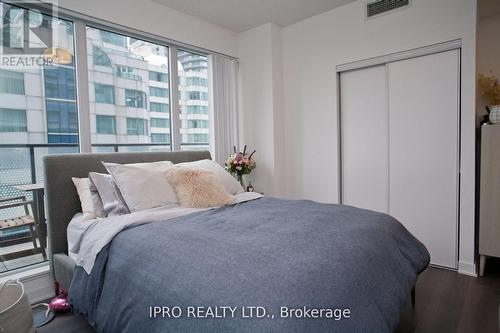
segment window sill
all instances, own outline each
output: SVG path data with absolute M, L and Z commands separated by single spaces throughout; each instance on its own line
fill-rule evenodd
M 0 282 L 7 280 L 13 280 L 29 278 L 40 274 L 44 274 L 50 271 L 49 264 L 48 260 L 44 262 L 16 269 L 6 272 L 0 273 Z

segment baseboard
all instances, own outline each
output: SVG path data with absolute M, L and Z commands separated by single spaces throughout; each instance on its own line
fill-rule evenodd
M 477 277 L 478 275 L 477 276 L 476 264 L 474 263 L 459 261 L 458 268 L 458 272 L 461 274 Z
M 49 270 L 48 272 L 41 273 L 34 276 L 30 276 L 20 279 L 24 285 L 27 296 L 31 304 L 35 304 L 46 300 L 55 297 L 54 281 Z

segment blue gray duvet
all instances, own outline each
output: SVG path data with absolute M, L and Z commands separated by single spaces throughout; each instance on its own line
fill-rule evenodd
M 406 306 L 417 276 L 429 264 L 429 253 L 399 222 L 387 215 L 342 205 L 322 204 L 310 201 L 293 201 L 264 197 L 257 200 L 179 217 L 160 223 L 151 223 L 129 228 L 119 233 L 99 254 L 90 275 L 78 266 L 69 293 L 74 312 L 84 315 L 98 332 L 369 332 L 392 332 L 397 326 L 402 309 Z

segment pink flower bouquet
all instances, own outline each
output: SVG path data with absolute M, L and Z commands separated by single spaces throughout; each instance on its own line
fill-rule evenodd
M 230 155 L 228 159 L 225 162 L 225 168 L 229 173 L 237 175 L 237 177 L 241 184 L 243 185 L 242 179 L 242 175 L 246 174 L 250 174 L 252 170 L 256 167 L 256 164 L 252 157 L 256 151 L 255 150 L 248 156 L 246 152 L 247 146 L 245 145 L 243 152 L 237 152 L 236 147 L 234 147 L 234 153 Z

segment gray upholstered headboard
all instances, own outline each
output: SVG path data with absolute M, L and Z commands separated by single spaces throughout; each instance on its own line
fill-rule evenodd
M 209 151 L 185 151 L 181 152 L 144 152 L 122 153 L 70 154 L 56 155 L 48 155 L 43 158 L 45 178 L 45 192 L 48 233 L 49 253 L 50 257 L 56 253 L 67 253 L 67 238 L 66 234 L 67 226 L 74 215 L 81 210 L 80 202 L 75 188 L 71 179 L 73 177 L 87 177 L 89 172 L 93 171 L 107 173 L 101 162 L 127 163 L 150 162 L 168 160 L 174 163 L 186 162 L 205 159 L 212 159 Z

